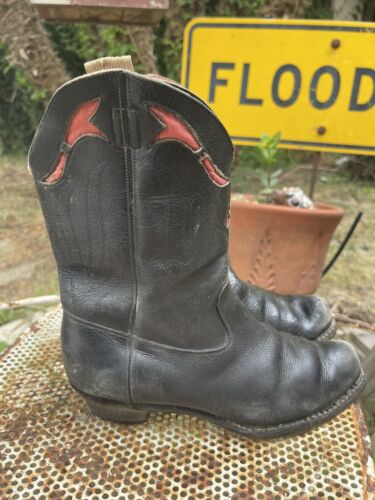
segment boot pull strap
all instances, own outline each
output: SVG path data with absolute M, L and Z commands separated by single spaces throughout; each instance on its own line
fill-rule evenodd
M 128 56 L 112 57 L 105 57 L 86 62 L 84 66 L 86 73 L 89 74 L 105 70 L 114 69 L 121 69 L 129 71 L 134 71 L 131 56 L 127 55 Z

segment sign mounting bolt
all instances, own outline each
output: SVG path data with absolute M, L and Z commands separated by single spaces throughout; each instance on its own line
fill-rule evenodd
M 341 41 L 338 39 L 333 39 L 331 43 L 331 47 L 334 49 L 338 49 L 341 45 Z
M 317 128 L 317 131 L 318 135 L 324 135 L 326 132 L 326 127 L 322 126 L 321 126 Z

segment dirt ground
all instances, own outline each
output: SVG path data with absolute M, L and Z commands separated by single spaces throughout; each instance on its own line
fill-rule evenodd
M 0 302 L 4 302 L 34 296 L 56 293 L 57 289 L 57 281 L 52 252 L 46 232 L 31 174 L 27 170 L 27 159 L 23 156 L 17 157 L 0 157 Z
M 56 270 L 32 178 L 26 167 L 27 159 L 23 156 L 16 157 L 0 157 L 0 303 L 28 297 L 58 293 Z M 351 241 L 333 268 L 322 281 L 318 293 L 326 298 L 335 310 L 370 323 L 375 324 L 375 186 L 351 181 L 344 175 L 323 167 L 317 185 L 316 200 L 344 207 L 345 215 L 336 233 L 330 249 L 331 256 L 349 228 L 357 211 L 363 211 L 364 216 Z M 243 167 L 234 170 L 233 181 L 233 188 L 238 191 L 254 191 L 258 185 L 251 170 Z M 310 171 L 308 166 L 299 166 L 284 174 L 283 185 L 299 185 L 306 188 Z

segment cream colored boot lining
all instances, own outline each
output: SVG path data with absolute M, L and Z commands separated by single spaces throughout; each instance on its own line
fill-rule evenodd
M 112 69 L 122 69 L 130 71 L 134 71 L 131 56 L 127 56 L 113 57 L 105 57 L 86 62 L 84 65 L 86 73 L 88 74 L 105 70 Z

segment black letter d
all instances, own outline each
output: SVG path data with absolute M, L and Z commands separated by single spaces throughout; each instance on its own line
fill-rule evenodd
M 352 92 L 349 109 L 351 111 L 364 111 L 370 109 L 375 103 L 375 71 L 371 69 L 367 68 L 357 68 L 355 74 Z M 368 101 L 364 103 L 358 103 L 358 98 L 361 82 L 363 76 L 367 76 L 372 78 L 373 87 L 373 91 L 372 95 Z

